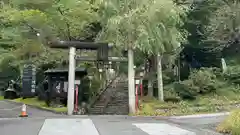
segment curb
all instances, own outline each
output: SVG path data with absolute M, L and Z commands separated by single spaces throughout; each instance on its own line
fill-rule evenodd
M 88 115 L 88 117 L 93 117 L 91 118 L 96 117 L 101 119 L 105 119 L 113 117 L 116 118 L 124 119 L 129 120 L 127 119 L 132 120 L 138 119 L 137 120 L 141 119 L 142 121 L 142 119 L 147 120 L 168 120 L 169 118 L 170 117 L 162 116 L 136 116 L 122 115 Z
M 190 119 L 205 118 L 211 118 L 216 117 L 227 116 L 231 113 L 229 112 L 221 112 L 223 113 L 219 113 L 203 114 L 191 115 L 175 116 L 137 116 L 121 115 L 89 115 L 87 116 L 94 117 L 106 118 L 110 117 L 130 119 L 136 119 L 141 118 L 148 119 L 163 120 L 178 119 Z
M 55 114 L 67 115 L 66 114 L 68 113 L 66 112 L 58 112 L 53 110 L 47 109 L 40 107 L 32 105 L 26 104 L 26 105 L 31 107 L 37 109 L 45 111 L 51 112 Z M 3 101 L 18 105 L 22 105 L 24 103 L 19 102 L 15 102 L 10 100 L 3 100 Z
M 184 119 L 199 118 L 209 118 L 214 117 L 227 116 L 231 113 L 229 112 L 224 112 L 220 113 L 216 113 L 208 114 L 203 114 L 191 115 L 177 116 L 171 116 L 168 118 L 173 119 Z

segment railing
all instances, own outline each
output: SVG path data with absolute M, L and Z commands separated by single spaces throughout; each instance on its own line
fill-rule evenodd
M 110 102 L 111 100 L 112 102 L 112 94 L 108 96 L 104 103 L 104 107 L 102 108 L 101 113 L 104 113 L 105 109 L 106 109 Z
M 112 101 L 115 93 L 110 93 L 110 96 L 109 94 L 104 103 L 104 106 L 102 110 L 101 109 L 101 113 L 104 113 L 105 110 L 103 109 L 106 109 L 111 101 Z M 117 75 L 111 83 L 112 84 L 116 79 L 116 78 L 120 76 L 120 75 L 121 74 Z M 116 92 L 116 91 L 115 90 L 115 92 Z
M 118 76 L 119 78 L 119 74 L 117 74 L 106 86 L 106 87 L 100 90 L 96 95 L 96 96 L 93 97 L 93 99 L 89 104 L 87 108 L 88 108 L 88 110 L 96 103 L 101 96 L 113 83 L 117 78 Z M 109 104 L 107 103 L 111 100 L 108 98 L 110 100 L 105 101 L 108 102 L 105 104 Z

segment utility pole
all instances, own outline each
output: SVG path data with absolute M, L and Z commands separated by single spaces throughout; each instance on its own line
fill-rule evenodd
M 134 114 L 136 110 L 135 109 L 135 91 L 134 82 L 135 84 L 134 79 L 134 56 L 133 51 L 132 49 L 128 49 L 128 87 L 129 103 L 129 113 L 130 113 Z
M 70 47 L 69 52 L 69 67 L 68 82 L 68 98 L 67 103 L 68 115 L 72 115 L 73 114 L 74 106 L 74 94 L 75 78 L 75 60 L 76 48 L 74 47 Z

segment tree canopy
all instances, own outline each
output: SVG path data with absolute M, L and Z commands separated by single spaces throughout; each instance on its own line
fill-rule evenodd
M 183 7 L 177 5 L 171 1 L 157 0 L 159 1 L 151 0 L 130 0 L 126 1 L 122 0 L 103 0 L 100 4 L 100 9 L 101 23 L 103 28 L 99 35 L 98 39 L 105 41 L 112 42 L 118 46 L 135 48 L 147 53 L 152 54 L 160 52 L 162 53 L 168 51 L 170 51 L 175 48 L 185 39 L 186 33 L 180 29 L 183 24 L 182 18 L 185 17 L 185 11 Z
M 98 14 L 94 10 L 94 5 L 89 2 L 91 1 L 83 0 L 82 1 L 76 0 L 43 0 L 39 1 L 35 0 L 25 0 L 21 1 L 15 0 L 7 1 L 1 2 L 0 17 L 0 29 L 1 33 L 0 38 L 0 47 L 2 58 L 9 56 L 9 55 L 16 59 L 16 64 L 20 65 L 31 58 L 31 61 L 34 61 L 36 65 L 52 62 L 56 63 L 60 63 L 67 58 L 65 51 L 50 49 L 46 46 L 46 40 L 52 40 L 55 38 L 59 38 L 65 40 L 83 40 L 93 34 L 91 31 L 91 24 L 98 20 Z M 41 38 L 36 35 L 41 34 Z
M 180 45 L 201 48 L 197 50 L 202 54 L 209 50 L 216 49 L 220 52 L 226 47 L 239 44 L 239 0 L 200 0 L 202 1 L 194 0 L 123 0 L 0 0 L 0 61 L 1 65 L 22 66 L 25 62 L 30 61 L 34 62 L 39 67 L 46 64 L 63 66 L 62 63 L 67 63 L 67 51 L 55 49 L 51 49 L 46 46 L 47 41 L 59 39 L 64 40 L 97 41 L 114 43 L 118 49 L 126 48 L 130 48 L 134 49 L 139 63 L 143 63 L 144 58 L 159 53 L 164 54 L 170 52 L 174 54 L 179 54 L 176 50 Z M 196 57 L 191 54 L 187 57 Z M 113 53 L 119 54 L 120 50 Z M 165 59 L 165 61 L 176 61 L 172 60 Z M 209 60 L 210 66 L 213 61 Z M 207 49 L 201 49 L 207 47 Z

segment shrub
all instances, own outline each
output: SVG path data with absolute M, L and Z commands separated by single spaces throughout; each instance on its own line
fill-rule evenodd
M 173 72 L 168 70 L 164 70 L 166 71 L 163 71 L 162 75 L 163 79 L 163 84 L 165 85 L 173 83 L 176 77 L 175 77 Z
M 217 131 L 223 133 L 231 133 L 231 135 L 239 135 L 240 133 L 240 110 L 239 109 L 232 112 L 231 113 L 217 128 Z
M 195 98 L 197 95 L 197 89 L 199 88 L 194 85 L 192 80 L 186 80 L 184 81 L 183 81 L 175 83 L 174 88 L 175 90 L 179 95 L 182 99 L 195 99 Z
M 227 70 L 223 75 L 225 79 L 226 80 L 232 83 L 236 84 L 240 84 L 240 66 L 229 66 Z
M 176 83 L 175 84 L 175 89 L 183 99 L 195 99 L 195 95 L 196 96 L 200 94 L 207 94 L 213 92 L 215 92 L 218 87 L 217 82 L 217 78 L 212 69 L 208 68 L 203 68 L 199 70 L 195 70 L 191 72 L 188 80 L 183 81 Z
M 181 98 L 179 96 L 177 92 L 176 94 L 176 91 L 174 89 L 174 84 L 169 84 L 171 85 L 165 85 L 164 88 L 164 101 L 169 102 L 179 102 Z
M 212 69 L 206 68 L 202 68 L 204 69 L 201 69 L 197 71 L 196 70 L 191 73 L 189 79 L 193 81 L 193 85 L 197 86 L 196 87 L 195 90 L 197 90 L 197 93 L 204 94 L 210 93 L 216 90 L 217 88 L 217 86 L 215 84 L 217 81 L 216 75 L 214 74 Z

